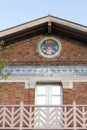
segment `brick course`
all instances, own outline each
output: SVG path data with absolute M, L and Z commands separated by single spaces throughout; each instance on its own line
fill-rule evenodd
M 63 94 L 64 104 L 72 104 L 74 100 L 77 104 L 87 104 L 87 82 L 74 82 L 73 85 L 73 89 L 65 89 L 63 90 Z
M 23 103 L 26 104 L 35 104 L 35 90 L 34 88 L 26 89 L 25 88 L 25 84 L 23 83 L 4 83 L 4 84 L 3 88 L 0 91 L 0 104 L 20 104 L 21 101 L 25 102 Z M 82 82 L 76 83 L 78 82 L 74 82 L 73 85 L 73 89 L 63 89 L 63 104 L 71 104 L 74 102 L 72 101 L 76 101 L 77 104 L 87 104 L 87 82 Z
M 6 47 L 5 47 L 3 52 L 1 53 L 0 54 L 0 58 L 4 57 L 7 59 L 8 63 L 8 65 L 30 65 L 49 66 L 54 65 L 52 66 L 60 65 L 58 66 L 67 65 L 86 65 L 87 67 L 87 44 L 80 42 L 58 35 L 51 35 L 53 36 L 61 41 L 62 47 L 62 51 L 59 57 L 58 57 L 51 59 L 45 58 L 39 55 L 37 50 L 37 46 L 41 39 L 49 35 L 41 35 L 22 41 L 13 43 Z M 25 89 L 25 84 L 23 83 L 4 83 L 4 85 L 3 89 L 0 90 L 0 104 L 20 104 L 21 100 L 22 101 L 26 104 L 34 104 L 35 102 L 35 89 Z M 87 83 L 76 83 L 76 81 L 73 85 L 73 89 L 65 89 L 63 90 L 63 94 L 64 104 L 72 104 L 73 100 L 80 104 L 87 104 Z
M 0 89 L 0 104 L 20 104 L 21 101 L 25 102 L 23 103 L 26 104 L 34 104 L 35 100 L 34 102 L 35 98 L 35 89 L 31 88 L 33 89 L 25 89 L 25 84 L 23 83 L 5 83 L 4 82 L 3 87 L 4 88 Z
M 37 46 L 41 39 L 45 37 L 46 36 L 48 35 L 40 35 L 35 37 L 34 37 L 23 41 L 17 42 L 13 44 L 12 43 L 4 49 L 3 54 L 4 58 L 5 56 L 8 61 L 8 64 L 11 65 L 43 65 L 47 66 L 54 65 L 52 66 L 57 65 L 87 65 L 87 44 L 83 43 L 70 39 L 69 39 L 65 37 L 54 35 L 55 38 L 59 39 L 62 45 L 62 51 L 59 57 L 53 58 L 52 59 L 46 58 L 43 57 L 38 54 Z

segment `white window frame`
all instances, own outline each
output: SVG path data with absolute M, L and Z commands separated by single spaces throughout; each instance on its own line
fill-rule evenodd
M 60 104 L 57 105 L 62 105 L 63 103 L 63 91 L 62 84 L 56 83 L 47 83 L 43 84 L 45 83 L 41 83 L 37 84 L 36 82 L 35 96 L 35 104 L 38 105 L 39 105 L 37 102 L 37 97 L 40 96 L 45 96 L 43 95 L 39 95 L 37 94 L 38 88 L 37 88 L 40 84 L 42 86 L 46 85 L 47 86 L 46 91 L 46 104 L 44 105 L 52 105 L 52 96 L 60 96 Z M 54 85 L 56 86 L 57 84 L 60 88 L 60 94 L 58 95 L 52 95 L 52 91 L 51 93 L 52 89 L 52 87 L 50 90 L 50 86 L 51 88 L 53 84 Z M 56 105 L 58 104 L 53 104 Z M 50 96 L 50 94 L 51 94 L 51 95 Z

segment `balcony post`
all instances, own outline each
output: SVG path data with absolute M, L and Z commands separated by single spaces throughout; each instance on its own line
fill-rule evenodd
M 72 129 L 77 130 L 76 119 L 76 103 L 77 102 L 73 101 L 73 126 L 74 128 Z
M 20 107 L 20 126 L 19 130 L 22 130 L 23 128 L 23 109 L 24 105 L 23 102 L 21 102 Z

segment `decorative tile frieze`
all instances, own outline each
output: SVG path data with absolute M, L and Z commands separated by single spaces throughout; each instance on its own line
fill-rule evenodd
M 87 66 L 8 66 L 4 68 L 3 73 L 4 74 L 8 73 L 8 71 L 11 75 L 12 76 L 48 76 L 46 77 L 53 76 L 53 77 L 60 76 L 87 76 Z

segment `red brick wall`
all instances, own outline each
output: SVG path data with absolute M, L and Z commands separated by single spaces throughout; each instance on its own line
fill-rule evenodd
M 11 43 L 11 45 L 7 46 L 2 53 L 1 55 L 0 53 L 0 59 L 3 55 L 8 61 L 8 65 L 44 65 L 49 66 L 54 65 L 87 65 L 87 44 L 82 43 L 74 40 L 69 39 L 65 37 L 55 35 L 51 35 L 53 36 L 61 41 L 62 45 L 62 51 L 60 56 L 52 59 L 48 59 L 43 57 L 38 54 L 37 50 L 37 46 L 40 41 L 43 38 L 48 35 L 41 35 L 28 39 L 27 39 L 23 41 L 17 42 L 14 44 Z M 10 83 L 5 85 L 1 91 L 0 89 L 0 104 L 18 104 L 22 101 L 24 101 L 24 103 L 33 104 L 35 99 L 35 90 L 33 89 L 25 89 L 24 86 L 26 86 L 22 83 Z M 87 103 L 87 93 L 86 86 L 87 88 L 87 83 L 74 83 L 74 85 L 73 89 L 64 89 L 63 92 L 64 104 L 72 104 L 73 100 L 74 100 L 78 103 L 83 104 Z
M 72 104 L 74 100 L 75 101 L 76 101 L 77 104 L 87 104 L 87 82 L 78 82 L 80 83 L 74 82 L 73 85 L 73 89 L 65 89 L 63 90 L 63 94 L 64 104 Z
M 20 104 L 21 101 L 25 102 L 23 103 L 26 104 L 35 104 L 35 89 L 33 88 L 29 89 L 25 89 L 24 85 L 25 87 L 25 84 L 23 83 L 4 83 L 4 85 L 2 89 L 0 91 L 0 104 Z M 63 89 L 63 103 L 66 104 L 72 104 L 74 100 L 75 101 L 76 101 L 77 104 L 87 104 L 87 82 L 83 83 L 85 82 L 75 83 L 77 82 L 73 83 L 73 88 L 71 89 Z
M 87 44 L 82 43 L 77 41 L 65 38 L 65 37 L 54 35 L 54 37 L 60 40 L 62 44 L 62 51 L 60 56 L 52 59 L 48 59 L 43 57 L 38 54 L 37 50 L 37 46 L 40 41 L 41 40 L 47 35 L 40 35 L 35 37 L 34 37 L 30 39 L 25 40 L 20 42 L 16 42 L 15 44 L 10 43 L 12 44 L 6 47 L 8 48 L 5 48 L 3 54 L 6 58 L 7 60 L 8 58 L 8 63 L 11 65 L 79 65 L 77 64 L 82 65 L 87 65 Z
M 25 89 L 25 84 L 23 83 L 5 83 L 4 82 L 3 87 L 4 88 L 0 89 L 0 104 L 20 104 L 21 101 L 25 102 L 23 103 L 26 104 L 34 104 L 35 100 L 35 89 L 31 88 L 32 89 Z

